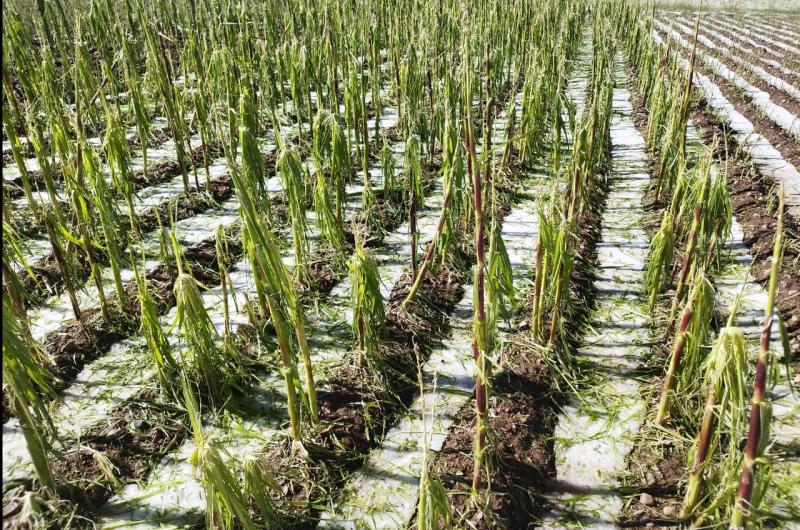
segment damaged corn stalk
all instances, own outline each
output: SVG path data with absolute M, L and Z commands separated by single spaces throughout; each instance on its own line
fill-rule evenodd
M 783 235 L 784 219 L 784 195 L 782 185 L 779 191 L 778 220 L 773 245 L 772 259 L 763 324 L 760 337 L 758 354 L 749 413 L 749 424 L 740 477 L 729 527 L 736 529 L 744 528 L 763 498 L 769 486 L 769 462 L 764 460 L 764 452 L 769 442 L 772 417 L 772 403 L 768 396 L 768 391 L 775 385 L 777 365 L 775 355 L 770 346 L 777 289 L 777 277 L 784 249 Z M 785 331 L 779 317 L 778 324 L 782 336 L 785 337 Z M 787 348 L 785 356 L 791 355 Z
M 287 395 L 288 407 L 293 440 L 302 441 L 299 394 L 308 406 L 311 422 L 318 422 L 316 391 L 308 343 L 305 332 L 305 315 L 288 272 L 282 260 L 273 234 L 265 223 L 264 210 L 269 207 L 257 201 L 256 184 L 231 167 L 236 193 L 240 203 L 240 213 L 244 221 L 243 242 L 253 268 L 261 311 L 263 318 L 270 317 L 277 337 Z M 296 359 L 297 351 L 303 360 L 306 383 L 305 394 L 299 386 Z M 296 344 L 291 339 L 293 330 Z
M 357 341 L 357 365 L 362 368 L 368 365 L 377 355 L 385 317 L 383 299 L 380 289 L 381 281 L 375 259 L 366 252 L 359 236 L 356 243 L 356 248 L 349 262 L 349 271 L 351 287 L 352 325 Z

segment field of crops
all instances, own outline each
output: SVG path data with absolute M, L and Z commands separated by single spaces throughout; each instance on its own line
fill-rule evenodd
M 710 9 L 699 13 L 680 3 L 659 7 L 626 0 L 367 0 L 359 2 L 320 0 L 10 0 L 3 3 L 3 459 L 3 528 L 419 529 L 800 528 L 800 12 Z

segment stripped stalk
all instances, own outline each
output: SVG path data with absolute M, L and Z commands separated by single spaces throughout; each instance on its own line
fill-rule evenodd
M 676 380 L 683 355 L 690 337 L 688 331 L 696 309 L 696 305 L 703 294 L 707 281 L 701 272 L 697 276 L 695 285 L 684 308 L 678 327 L 668 370 L 663 382 L 661 396 L 656 418 L 658 424 L 663 425 L 668 418 L 671 394 Z
M 472 160 L 475 226 L 476 265 L 474 275 L 474 287 L 475 291 L 473 325 L 474 332 L 473 345 L 473 358 L 476 364 L 475 393 L 475 402 L 477 419 L 474 446 L 474 457 L 472 487 L 473 491 L 477 492 L 482 489 L 482 480 L 481 476 L 486 447 L 486 433 L 488 425 L 487 392 L 487 382 L 491 371 L 486 356 L 487 336 L 485 308 L 484 275 L 485 260 L 484 253 L 484 215 L 482 202 L 483 198 L 481 176 L 469 119 L 465 117 L 465 129 L 467 148 Z
M 770 400 L 765 398 L 768 385 L 768 375 L 771 361 L 770 340 L 773 321 L 775 299 L 777 288 L 777 278 L 783 251 L 784 194 L 782 184 L 779 191 L 778 217 L 773 246 L 773 251 L 764 321 L 761 333 L 751 402 L 748 434 L 741 474 L 738 487 L 736 503 L 731 520 L 731 528 L 744 528 L 751 511 L 756 506 L 752 501 L 756 482 L 757 460 L 761 457 L 769 439 L 769 430 L 772 413 L 772 406 Z

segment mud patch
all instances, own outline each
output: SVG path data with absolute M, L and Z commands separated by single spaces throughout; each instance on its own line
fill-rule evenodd
M 80 448 L 66 453 L 64 460 L 55 462 L 54 471 L 63 476 L 70 485 L 69 496 L 87 509 L 95 509 L 107 501 L 121 484 L 133 482 L 143 479 L 155 463 L 183 440 L 187 434 L 185 412 L 178 407 L 162 402 L 155 391 L 147 391 L 126 402 L 117 409 L 107 423 L 84 434 Z M 103 457 L 107 458 L 112 467 L 105 467 L 100 463 Z

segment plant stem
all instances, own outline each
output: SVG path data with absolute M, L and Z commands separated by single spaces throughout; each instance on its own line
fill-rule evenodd
M 675 381 L 676 375 L 687 341 L 687 331 L 693 315 L 693 308 L 694 300 L 691 296 L 685 306 L 677 332 L 669 367 L 662 386 L 662 392 L 657 414 L 656 421 L 658 424 L 663 425 L 668 414 L 670 394 Z
M 477 419 L 474 446 L 474 461 L 472 487 L 475 492 L 479 491 L 482 485 L 481 474 L 484 459 L 486 431 L 488 418 L 486 378 L 488 377 L 488 368 L 485 356 L 486 336 L 484 277 L 484 265 L 485 261 L 484 250 L 484 218 L 482 202 L 483 198 L 481 176 L 469 119 L 466 118 L 466 132 L 467 146 L 472 158 L 474 205 L 475 217 L 475 239 L 476 255 L 475 280 L 476 298 L 474 302 L 474 318 L 473 358 L 476 363 L 475 400 Z
M 761 456 L 766 440 L 761 440 L 768 432 L 770 415 L 769 402 L 764 400 L 767 388 L 767 377 L 770 361 L 770 341 L 773 318 L 775 296 L 777 288 L 777 277 L 782 254 L 784 202 L 783 185 L 779 191 L 778 217 L 773 247 L 773 252 L 765 313 L 761 334 L 750 411 L 748 436 L 737 494 L 736 504 L 730 526 L 739 529 L 745 527 L 751 506 L 751 501 L 756 478 L 756 461 Z M 767 420 L 767 425 L 762 425 L 763 420 Z
M 65 259 L 62 248 L 57 238 L 53 225 L 53 221 L 46 215 L 44 219 L 45 226 L 52 249 L 70 299 L 71 306 L 75 317 L 79 322 L 83 323 L 82 313 L 77 298 L 69 267 Z
M 287 405 L 293 441 L 297 442 L 302 441 L 300 422 L 299 405 L 297 398 L 296 389 L 294 385 L 294 365 L 291 359 L 292 355 L 290 350 L 290 346 L 287 329 L 287 323 L 281 311 L 274 302 L 271 297 L 267 297 L 267 302 L 270 313 L 278 340 L 280 354 L 283 367 L 283 372 L 287 395 Z

